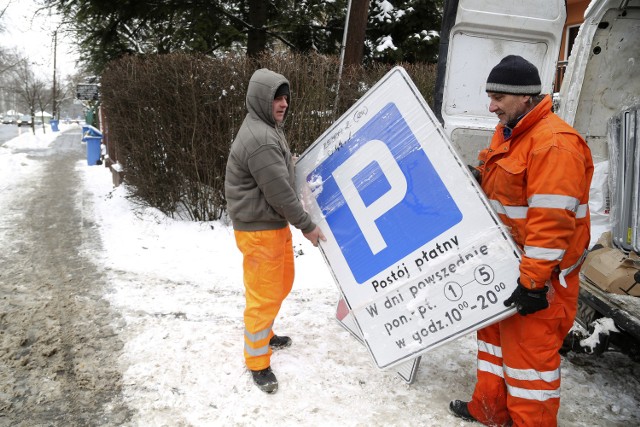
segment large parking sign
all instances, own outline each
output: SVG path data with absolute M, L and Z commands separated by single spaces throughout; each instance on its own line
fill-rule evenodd
M 405 257 L 460 221 L 462 215 L 439 176 L 394 103 L 388 103 L 359 130 L 337 151 L 308 175 L 307 180 L 312 183 L 323 177 L 322 191 L 317 191 L 316 200 L 357 282 L 361 283 Z M 429 220 L 424 222 L 425 213 Z
M 306 208 L 327 237 L 321 248 L 361 336 L 378 367 L 387 368 L 412 360 L 429 350 L 513 313 L 502 304 L 517 284 L 519 255 L 517 248 L 503 228 L 480 189 L 445 137 L 440 125 L 418 91 L 401 67 L 392 70 L 338 120 L 301 156 L 296 165 L 296 187 Z

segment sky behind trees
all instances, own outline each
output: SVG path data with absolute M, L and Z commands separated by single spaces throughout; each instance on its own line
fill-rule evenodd
M 0 14 L 4 10 L 4 15 L 0 18 L 4 31 L 0 33 L 0 47 L 3 51 L 14 52 L 30 60 L 35 72 L 51 79 L 53 72 L 53 52 L 54 40 L 53 33 L 60 21 L 59 17 L 49 15 L 45 9 L 36 14 L 39 8 L 35 0 L 0 0 Z M 75 73 L 75 63 L 77 55 L 70 37 L 59 31 L 57 38 L 56 61 L 56 67 L 61 76 Z

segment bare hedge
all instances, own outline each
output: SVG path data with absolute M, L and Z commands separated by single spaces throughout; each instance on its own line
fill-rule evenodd
M 224 212 L 224 174 L 229 148 L 245 116 L 245 92 L 250 77 L 256 69 L 265 67 L 285 75 L 291 82 L 292 99 L 285 128 L 292 152 L 300 154 L 392 67 L 383 65 L 344 70 L 336 106 L 336 90 L 339 64 L 337 58 L 315 55 L 270 55 L 254 60 L 244 57 L 216 58 L 183 54 L 170 54 L 144 57 L 125 57 L 110 64 L 102 75 L 101 92 L 105 133 L 111 159 L 122 164 L 125 171 L 124 180 L 132 189 L 136 199 L 169 215 L 200 221 L 218 220 Z M 436 69 L 432 64 L 402 64 L 431 105 Z

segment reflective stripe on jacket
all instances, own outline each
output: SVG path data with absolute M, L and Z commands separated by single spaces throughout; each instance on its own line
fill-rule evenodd
M 551 111 L 551 98 L 547 95 L 542 101 L 523 117 L 515 127 L 510 138 L 505 141 L 502 123 L 497 126 L 489 148 L 481 151 L 479 155 L 482 187 L 494 208 L 523 252 L 520 268 L 520 278 L 522 285 L 528 288 L 542 288 L 550 279 L 553 273 L 560 273 L 561 279 L 579 264 L 590 240 L 590 222 L 588 202 L 593 166 L 590 150 L 583 138 L 571 127 Z

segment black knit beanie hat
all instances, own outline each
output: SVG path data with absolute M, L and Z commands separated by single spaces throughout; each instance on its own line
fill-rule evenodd
M 287 96 L 287 99 L 290 99 L 290 94 L 289 85 L 285 83 L 283 83 L 283 84 L 279 86 L 275 93 L 274 98 L 275 99 L 279 97 L 284 95 Z
M 486 88 L 486 92 L 492 92 L 521 95 L 538 95 L 541 91 L 541 82 L 537 68 L 531 63 L 520 56 L 514 55 L 508 55 L 501 60 L 491 71 L 487 79 Z

